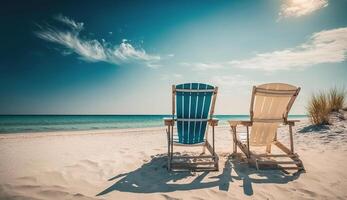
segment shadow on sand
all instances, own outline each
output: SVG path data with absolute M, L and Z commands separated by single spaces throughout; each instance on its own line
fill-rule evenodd
M 249 196 L 253 195 L 253 189 L 252 184 L 264 184 L 268 183 L 277 184 L 285 184 L 294 180 L 298 179 L 302 171 L 298 171 L 290 175 L 287 171 L 278 170 L 280 169 L 270 170 L 269 169 L 263 170 L 256 170 L 255 168 L 249 167 L 248 163 L 245 162 L 240 153 L 235 156 L 229 156 L 226 162 L 230 167 L 231 163 L 236 174 L 235 176 L 229 176 L 236 180 L 242 180 L 243 184 L 243 188 L 244 194 Z
M 304 127 L 297 132 L 302 133 L 316 132 L 320 132 L 323 131 L 328 130 L 330 129 L 328 125 L 310 125 L 305 127 Z
M 230 184 L 235 180 L 243 180 L 243 186 L 244 194 L 249 195 L 253 195 L 252 183 L 273 183 L 284 184 L 297 179 L 300 175 L 300 173 L 290 175 L 278 170 L 256 170 L 249 167 L 247 163 L 243 162 L 240 156 L 233 157 L 231 156 L 226 157 L 224 167 L 221 172 L 168 172 L 166 168 L 167 166 L 167 156 L 163 154 L 158 154 L 160 155 L 153 156 L 151 161 L 142 165 L 140 168 L 130 172 L 117 175 L 108 181 L 116 181 L 113 185 L 100 192 L 97 196 L 104 195 L 116 190 L 117 191 L 137 193 L 149 193 L 164 192 L 181 191 L 217 187 L 221 190 L 225 191 L 229 191 Z M 178 181 L 189 177 L 194 178 L 190 183 L 177 183 Z M 232 170 L 234 170 L 236 175 L 232 176 Z M 256 178 L 251 178 L 252 175 L 256 175 Z

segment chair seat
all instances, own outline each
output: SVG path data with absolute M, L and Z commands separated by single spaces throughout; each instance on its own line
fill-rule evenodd
M 238 140 L 242 143 L 245 144 L 247 144 L 247 132 L 238 132 L 237 135 Z M 251 143 L 251 140 L 250 142 L 250 146 L 253 146 L 256 147 L 258 146 L 261 147 L 265 145 L 255 145 Z

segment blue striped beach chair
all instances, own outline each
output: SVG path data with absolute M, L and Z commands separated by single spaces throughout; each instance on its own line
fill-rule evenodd
M 204 170 L 213 171 L 218 171 L 218 157 L 215 151 L 214 127 L 218 125 L 218 120 L 213 118 L 214 110 L 218 88 L 213 86 L 201 83 L 184 83 L 186 84 L 172 85 L 172 118 L 164 118 L 164 122 L 167 127 L 168 153 L 168 170 L 183 170 L 200 171 Z M 182 146 L 203 146 L 203 154 L 196 156 L 174 156 L 172 147 L 177 145 Z M 209 143 L 207 135 L 208 131 L 208 126 L 212 126 L 212 145 Z M 210 155 L 205 155 L 205 148 L 209 151 Z M 174 132 L 175 123 L 177 127 L 177 131 Z

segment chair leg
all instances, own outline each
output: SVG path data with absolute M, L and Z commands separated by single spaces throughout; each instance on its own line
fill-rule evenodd
M 238 142 L 234 141 L 233 149 L 233 153 L 236 154 L 237 152 L 237 143 Z
M 236 154 L 237 152 L 237 148 L 236 133 L 236 128 L 232 128 L 231 132 L 233 136 L 233 154 Z
M 246 127 L 247 131 L 247 155 L 248 153 L 247 157 L 250 158 L 250 148 L 249 135 L 249 127 L 248 126 Z
M 205 154 L 206 150 L 206 146 L 208 141 L 208 132 L 209 126 L 207 126 L 206 131 L 206 135 L 205 133 L 206 137 L 205 135 L 206 139 L 205 145 L 203 145 L 202 154 Z
M 294 149 L 293 138 L 292 126 L 290 124 L 289 126 L 290 140 L 290 148 L 292 155 L 294 153 Z
M 214 164 L 216 171 L 219 171 L 219 158 L 215 151 L 215 128 L 213 124 L 212 129 L 212 138 L 213 142 L 212 140 L 213 144 L 212 148 L 213 150 L 213 154 Z
M 171 171 L 171 150 L 170 152 L 171 148 L 170 133 L 170 129 L 171 131 L 170 127 L 168 127 L 167 132 L 168 149 L 167 160 L 167 167 L 168 171 Z
M 217 154 L 214 154 L 214 166 L 217 172 L 219 169 L 219 158 Z
M 256 169 L 259 170 L 259 166 L 257 158 L 255 161 Z

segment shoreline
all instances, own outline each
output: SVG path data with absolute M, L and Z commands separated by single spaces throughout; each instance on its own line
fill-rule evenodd
M 17 134 L 42 133 L 70 132 L 73 131 L 97 131 L 101 130 L 104 131 L 121 129 L 126 131 L 128 129 L 156 128 L 164 126 L 162 115 L 143 115 L 121 116 L 117 115 L 103 116 L 105 115 L 97 116 L 92 115 L 84 116 L 71 115 L 65 116 L 52 116 L 39 115 L 35 116 L 0 116 L 0 135 L 9 134 Z M 227 120 L 247 120 L 250 118 L 245 115 L 215 115 L 215 118 L 219 119 L 219 126 L 228 126 Z M 294 115 L 289 117 L 292 119 L 306 119 L 307 117 L 303 115 L 297 116 Z
M 161 130 L 161 128 L 164 132 L 165 128 L 163 127 L 146 127 L 144 128 L 135 128 L 113 129 L 103 129 L 81 130 L 72 130 L 64 131 L 66 130 L 58 131 L 49 131 L 29 132 L 7 133 L 1 133 L 0 135 L 0 139 L 21 138 L 31 137 L 30 138 L 36 137 L 67 136 L 73 136 L 94 135 L 99 135 L 118 134 L 137 133 L 145 131 L 146 132 L 153 130 L 154 131 Z
M 121 134 L 134 133 L 145 132 L 162 130 L 166 134 L 165 130 L 167 126 L 163 126 L 159 127 L 160 126 L 156 127 L 152 127 L 134 128 L 126 128 L 104 129 L 100 129 L 78 130 L 72 130 L 52 131 L 26 132 L 8 133 L 0 133 L 0 139 L 19 138 L 31 137 L 60 136 L 65 136 L 82 135 L 86 135 L 107 134 Z M 217 128 L 229 128 L 229 126 L 227 125 L 223 125 L 216 127 Z
M 28 132 L 18 132 L 4 133 L 0 133 L 0 139 L 20 138 L 31 137 L 36 137 L 63 136 L 84 135 L 108 134 L 121 134 L 134 133 L 145 132 L 163 130 L 164 133 L 166 133 L 165 130 L 166 130 L 166 126 L 162 125 L 164 126 L 147 127 L 127 128 L 121 128 L 99 129 L 77 130 L 46 131 Z M 308 122 L 308 118 L 304 118 L 306 119 L 300 119 L 300 121 L 295 125 L 298 126 L 309 123 Z M 219 125 L 215 128 L 220 129 L 230 128 L 230 126 L 226 124 L 222 124 L 224 125 Z M 283 126 L 282 124 L 279 126 Z
M 74 134 L 84 135 L 87 134 L 108 134 L 112 132 L 113 133 L 122 133 L 137 132 L 151 130 L 156 130 L 161 129 L 165 130 L 166 126 L 163 125 L 161 126 L 138 127 L 130 128 L 116 128 L 94 129 L 87 129 L 77 130 L 73 129 L 69 130 L 59 130 L 43 131 L 11 132 L 0 132 L 0 139 L 7 138 L 7 136 L 9 137 L 13 137 L 13 135 L 20 137 L 32 135 L 39 136 L 44 136 L 48 135 L 53 136 L 57 136 L 65 134 L 69 135 Z M 298 125 L 303 124 L 307 124 L 309 120 L 308 117 L 304 117 L 306 118 L 290 118 L 293 119 L 297 119 L 301 120 L 296 124 Z M 215 128 L 223 128 L 230 127 L 227 123 L 223 123 L 219 125 Z

